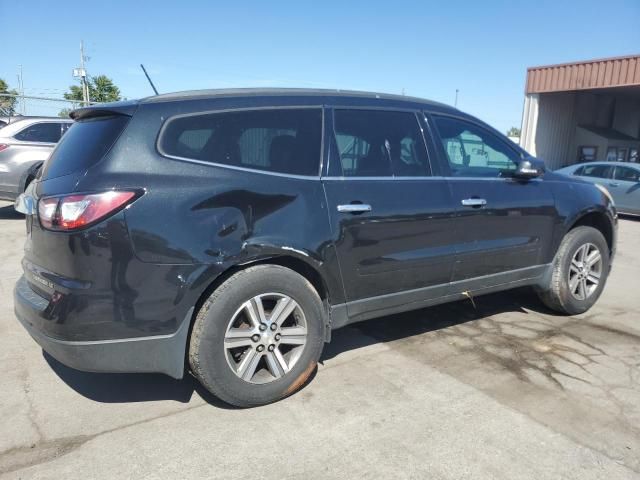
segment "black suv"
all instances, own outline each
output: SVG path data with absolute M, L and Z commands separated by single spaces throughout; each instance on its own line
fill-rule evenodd
M 27 232 L 23 275 L 15 287 L 15 315 L 43 348 L 63 363 L 82 370 L 114 372 L 161 372 L 180 379 L 188 367 L 207 389 L 228 403 L 246 407 L 275 401 L 297 390 L 313 371 L 332 330 L 354 322 L 526 285 L 535 287 L 546 306 L 566 314 L 582 313 L 592 306 L 603 290 L 615 249 L 617 220 L 613 203 L 605 188 L 545 172 L 542 164 L 485 123 L 448 106 L 409 97 L 354 92 L 268 89 L 187 92 L 78 109 L 71 114 L 75 121 L 27 191 L 17 200 L 17 208 L 26 214 Z

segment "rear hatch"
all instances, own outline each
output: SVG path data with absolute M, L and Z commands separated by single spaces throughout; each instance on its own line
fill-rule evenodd
M 78 177 L 104 157 L 127 124 L 130 117 L 125 115 L 110 115 L 106 116 L 95 116 L 79 120 L 68 130 L 43 166 L 39 181 L 43 182 L 60 177 L 71 175 Z
M 79 194 L 92 192 L 76 192 L 78 183 L 90 168 L 102 160 L 109 152 L 127 126 L 133 112 L 130 108 L 114 108 L 110 109 L 90 107 L 76 111 L 72 115 L 76 121 L 66 133 L 43 166 L 38 176 L 25 193 L 16 201 L 16 208 L 23 207 L 25 211 L 27 228 L 27 237 L 25 245 L 24 267 L 27 279 L 36 292 L 48 284 L 41 279 L 56 277 L 55 284 L 61 284 L 58 276 L 70 279 L 81 279 L 87 274 L 87 248 L 76 248 L 88 243 L 87 230 L 82 228 L 73 231 L 60 228 L 51 228 L 51 224 L 46 222 L 44 205 L 56 198 L 69 198 L 78 200 Z M 34 277 L 30 272 L 38 274 Z

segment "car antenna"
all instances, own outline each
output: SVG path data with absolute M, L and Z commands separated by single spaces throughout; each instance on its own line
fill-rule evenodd
M 155 95 L 159 95 L 159 94 L 156 88 L 146 70 L 143 64 L 140 64 L 140 66 L 144 73 L 153 90 L 155 93 Z

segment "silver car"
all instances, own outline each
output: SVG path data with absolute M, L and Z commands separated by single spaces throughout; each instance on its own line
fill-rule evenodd
M 576 176 L 588 181 L 602 185 L 608 190 L 613 198 L 619 213 L 634 215 L 640 215 L 640 164 L 621 162 L 591 162 L 573 165 L 557 170 L 556 173 L 571 176 Z
M 35 177 L 39 168 L 48 157 L 62 136 L 73 122 L 69 119 L 50 117 L 29 117 L 16 120 L 0 128 L 0 199 L 12 201 L 25 190 L 28 185 Z

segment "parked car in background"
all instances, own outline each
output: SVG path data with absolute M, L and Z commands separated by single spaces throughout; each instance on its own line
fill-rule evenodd
M 0 199 L 12 201 L 25 190 L 28 185 L 35 177 L 39 169 L 55 147 L 57 143 L 73 122 L 72 120 L 53 117 L 11 117 L 11 122 L 0 129 Z
M 590 162 L 573 165 L 556 170 L 556 173 L 580 178 L 587 181 L 603 185 L 610 193 L 614 200 L 618 212 L 623 214 L 640 215 L 640 165 L 626 162 Z
M 15 114 L 17 115 L 5 116 L 0 116 L 0 128 L 1 128 L 7 125 L 15 122 L 21 120 L 35 118 L 42 118 L 40 117 L 26 116 L 19 114 Z
M 487 124 L 450 106 L 404 96 L 323 90 L 251 89 L 245 90 L 186 92 L 79 109 L 71 114 L 76 121 L 15 207 L 26 215 L 27 234 L 22 276 L 14 287 L 15 314 L 37 342 L 58 361 L 82 370 L 118 372 L 161 372 L 180 379 L 189 369 L 207 389 L 230 404 L 247 407 L 276 401 L 298 390 L 312 373 L 333 330 L 355 322 L 522 286 L 534 286 L 547 306 L 565 315 L 587 312 L 603 291 L 615 250 L 618 217 L 604 188 L 545 171 L 544 165 Z

